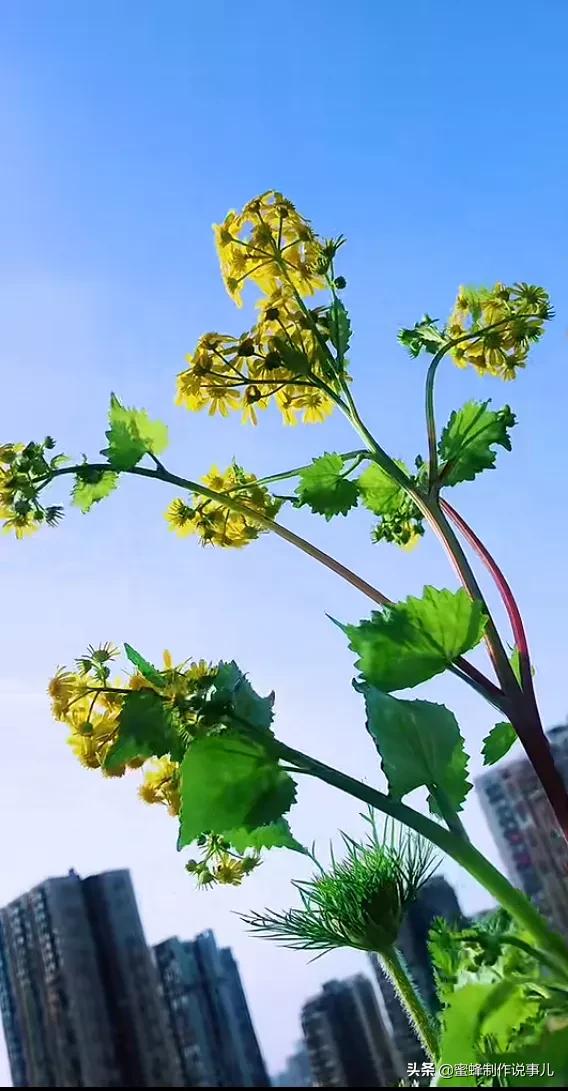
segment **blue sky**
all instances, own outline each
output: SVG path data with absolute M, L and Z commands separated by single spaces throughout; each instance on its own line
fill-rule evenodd
M 212 327 L 241 332 L 249 318 L 232 307 L 218 274 L 209 225 L 256 193 L 275 186 L 289 195 L 322 233 L 347 235 L 342 265 L 355 332 L 352 354 L 355 393 L 373 430 L 394 455 L 410 459 L 423 448 L 422 363 L 408 360 L 396 344 L 396 330 L 425 311 L 445 317 L 459 283 L 523 279 L 547 285 L 559 315 L 524 375 L 509 387 L 446 367 L 438 396 L 439 419 L 471 396 L 511 402 L 519 418 L 512 456 L 453 498 L 494 550 L 519 596 L 531 638 L 543 715 L 549 724 L 565 719 L 566 512 L 563 485 L 566 392 L 566 84 L 563 69 L 568 13 L 564 0 L 467 4 L 291 1 L 284 5 L 176 2 L 4 0 L 0 54 L 0 225 L 0 441 L 39 438 L 49 431 L 70 454 L 100 451 L 110 390 L 168 421 L 172 435 L 168 465 L 191 476 L 237 456 L 247 469 L 267 474 L 353 444 L 344 421 L 291 430 L 269 413 L 257 430 L 173 408 L 174 378 L 201 332 Z M 88 518 L 72 512 L 60 529 L 23 543 L 0 542 L 0 574 L 4 622 L 0 674 L 0 724 L 4 765 L 0 905 L 49 874 L 130 866 L 150 940 L 212 927 L 238 956 L 270 1068 L 278 1068 L 298 1035 L 298 1008 L 322 980 L 360 967 L 361 959 L 346 952 L 315 964 L 246 936 L 233 911 L 289 904 L 289 880 L 306 869 L 294 855 L 276 852 L 240 891 L 196 893 L 176 852 L 173 820 L 137 803 L 135 782 L 108 783 L 75 765 L 43 696 L 48 676 L 91 642 L 128 640 L 153 657 L 169 646 L 176 656 L 236 657 L 259 691 L 277 690 L 277 728 L 286 740 L 380 784 L 378 761 L 364 732 L 362 708 L 351 688 L 352 656 L 324 613 L 355 621 L 369 611 L 367 600 L 280 542 L 265 538 L 241 552 L 207 551 L 167 534 L 162 512 L 171 494 L 143 482 L 129 482 Z M 289 512 L 285 520 L 396 598 L 430 584 L 454 587 L 452 572 L 434 540 L 408 556 L 370 542 L 366 515 L 328 523 Z M 297 837 L 324 845 L 340 826 L 358 832 L 357 807 L 320 786 L 304 783 L 292 820 Z M 489 710 L 450 678 L 423 689 L 456 710 L 473 754 L 493 721 Z M 465 809 L 468 831 L 495 860 L 495 851 L 474 798 Z M 485 905 L 484 894 L 449 866 L 466 910 Z

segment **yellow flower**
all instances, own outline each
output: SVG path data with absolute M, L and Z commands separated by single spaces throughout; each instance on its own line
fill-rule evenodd
M 541 337 L 544 331 L 544 322 L 552 317 L 552 311 L 547 293 L 542 288 L 522 283 L 508 286 L 499 282 L 490 289 L 478 289 L 460 288 L 456 302 L 448 323 L 447 332 L 450 338 L 463 338 L 451 351 L 456 366 L 463 367 L 471 364 L 480 375 L 487 374 L 507 380 L 514 379 L 518 369 L 525 366 L 530 345 Z M 471 335 L 464 339 L 463 334 Z
M 325 286 L 325 279 L 319 270 L 323 255 L 322 245 L 307 220 L 299 214 L 292 203 L 277 191 L 268 191 L 247 203 L 241 212 L 230 211 L 221 225 L 214 225 L 214 235 L 221 271 L 228 293 L 238 306 L 242 306 L 242 290 L 245 283 L 250 280 L 265 294 L 271 295 L 285 284 L 291 285 L 303 295 L 310 296 Z
M 203 484 L 219 495 L 219 500 L 204 496 L 196 497 L 189 517 L 182 500 L 173 501 L 165 514 L 172 529 L 178 533 L 198 535 L 202 545 L 211 544 L 225 547 L 240 548 L 257 538 L 264 528 L 262 522 L 255 519 L 251 510 L 240 512 L 232 510 L 223 502 L 222 494 L 226 493 L 267 519 L 273 519 L 281 504 L 262 486 L 258 484 L 255 476 L 245 472 L 233 463 L 225 472 L 213 467 L 202 479 Z
M 148 769 L 139 790 L 139 796 L 144 802 L 164 804 L 168 808 L 168 812 L 173 815 L 179 814 L 180 805 L 179 782 L 179 764 L 166 757 L 154 760 L 152 767 Z

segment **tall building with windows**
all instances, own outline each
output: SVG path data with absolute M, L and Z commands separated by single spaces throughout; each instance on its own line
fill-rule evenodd
M 159 996 L 157 975 L 144 936 L 128 871 L 115 871 L 83 880 L 73 871 L 66 877 L 49 879 L 0 910 L 0 1002 L 14 1086 L 72 1087 L 181 1086 L 181 1076 Z
M 192 1079 L 197 1086 L 240 1087 L 266 1087 L 270 1084 L 250 1014 L 237 965 L 229 949 L 219 950 L 212 931 L 201 933 L 193 942 L 181 942 L 177 939 L 166 940 L 154 948 L 164 1001 L 186 1079 Z M 196 1050 L 200 1057 L 196 1069 Z
M 331 1087 L 357 1087 L 396 1086 L 402 1075 L 399 1058 L 388 1030 L 382 1018 L 371 983 L 365 976 L 360 974 L 343 981 L 330 981 L 324 985 L 320 994 L 307 1002 L 302 1009 L 301 1022 L 310 1064 L 316 1086 Z
M 428 937 L 431 926 L 436 918 L 442 918 L 459 926 L 465 923 L 459 902 L 452 886 L 441 876 L 435 876 L 424 884 L 416 899 L 409 907 L 399 934 L 397 944 L 415 984 L 428 1007 L 435 1012 L 437 1003 L 433 971 L 428 948 Z M 419 1063 L 427 1059 L 421 1044 L 393 985 L 390 979 L 383 971 L 377 955 L 371 954 L 370 958 L 397 1049 L 402 1059 L 405 1073 L 407 1062 Z
M 480 777 L 476 784 L 483 810 L 511 880 L 527 894 L 542 913 L 559 932 L 568 937 L 568 847 L 559 829 L 554 815 L 532 765 L 527 758 L 521 758 L 488 771 Z M 547 734 L 556 765 L 568 788 L 568 723 L 551 729 Z
M 294 1050 L 288 1057 L 284 1067 L 280 1073 L 272 1079 L 273 1085 L 278 1087 L 297 1088 L 314 1086 L 312 1073 L 308 1053 L 304 1042 L 298 1042 Z
M 265 1064 L 258 1042 L 251 1016 L 239 969 L 231 950 L 224 947 L 220 952 L 221 966 L 232 1007 L 235 1013 L 237 1026 L 251 1080 L 251 1087 L 269 1087 L 270 1083 Z

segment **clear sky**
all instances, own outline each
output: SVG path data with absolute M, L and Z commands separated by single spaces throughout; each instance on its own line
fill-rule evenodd
M 348 236 L 342 264 L 355 331 L 352 355 L 355 392 L 375 433 L 395 456 L 411 459 L 423 447 L 422 362 L 411 362 L 396 345 L 396 329 L 424 313 L 446 316 L 459 283 L 524 279 L 548 286 L 559 315 L 524 375 L 509 387 L 446 367 L 438 399 L 440 419 L 471 396 L 511 402 L 519 416 L 512 455 L 500 455 L 498 471 L 462 488 L 458 503 L 496 553 L 520 598 L 530 633 L 546 723 L 564 720 L 567 711 L 564 627 L 567 609 L 565 472 L 566 340 L 566 50 L 568 7 L 564 1 L 479 3 L 290 0 L 285 4 L 128 0 L 2 0 L 0 16 L 0 311 L 0 441 L 38 439 L 50 432 L 71 455 L 100 451 L 110 390 L 168 421 L 171 431 L 170 467 L 194 476 L 236 455 L 246 468 L 267 474 L 353 444 L 345 421 L 288 430 L 270 413 L 257 430 L 173 408 L 174 377 L 201 332 L 214 327 L 240 332 L 248 320 L 229 302 L 218 274 L 209 225 L 266 187 L 283 189 L 323 233 Z M 208 551 L 168 534 L 162 513 L 171 495 L 145 482 L 127 482 L 89 517 L 71 513 L 60 528 L 24 542 L 1 540 L 2 650 L 0 665 L 0 726 L 3 754 L 0 905 L 50 874 L 131 867 L 148 936 L 154 942 L 174 933 L 187 937 L 208 926 L 236 950 L 269 1066 L 277 1070 L 299 1034 L 299 1007 L 324 979 L 365 965 L 349 952 L 316 962 L 245 935 L 234 911 L 290 904 L 289 880 L 307 869 L 295 855 L 275 851 L 241 890 L 197 893 L 176 852 L 174 820 L 137 802 L 135 779 L 112 783 L 78 766 L 64 744 L 64 729 L 51 721 L 44 690 L 50 674 L 92 642 L 129 640 L 151 657 L 170 647 L 175 656 L 236 657 L 260 692 L 276 689 L 277 729 L 285 739 L 379 785 L 382 776 L 351 684 L 352 655 L 325 613 L 356 621 L 370 610 L 366 599 L 279 541 L 264 538 L 243 551 Z M 453 576 L 435 541 L 428 540 L 410 556 L 370 542 L 367 515 L 331 522 L 288 511 L 284 519 L 396 598 L 431 584 L 454 587 Z M 315 783 L 303 783 L 291 820 L 297 837 L 321 846 L 341 827 L 358 833 L 357 806 Z M 423 691 L 455 709 L 473 752 L 493 721 L 489 710 L 455 680 L 443 678 Z M 474 798 L 465 809 L 468 831 L 495 860 L 495 851 Z M 446 865 L 466 910 L 486 905 L 484 893 Z

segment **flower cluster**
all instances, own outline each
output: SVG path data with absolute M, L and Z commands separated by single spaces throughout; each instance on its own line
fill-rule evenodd
M 215 467 L 201 480 L 207 488 L 220 495 L 218 500 L 212 497 L 199 496 L 191 506 L 180 498 L 173 500 L 166 512 L 166 518 L 172 530 L 183 536 L 194 534 L 198 536 L 202 545 L 212 544 L 224 547 L 240 548 L 257 538 L 263 530 L 262 523 L 251 514 L 253 510 L 266 519 L 273 519 L 280 507 L 280 502 L 258 483 L 255 476 L 247 473 L 235 463 L 222 472 Z M 230 509 L 224 501 L 223 494 L 244 505 L 246 510 L 242 512 Z
M 544 331 L 544 323 L 553 316 L 548 294 L 542 288 L 524 283 L 516 283 L 511 286 L 498 283 L 491 289 L 460 288 L 447 328 L 447 333 L 452 340 L 459 340 L 452 350 L 453 361 L 460 367 L 473 366 L 479 374 L 489 374 L 506 380 L 515 379 L 518 368 L 525 367 L 530 346 L 539 340 Z
M 61 455 L 48 459 L 47 452 L 54 448 L 55 442 L 49 435 L 42 443 L 16 444 L 7 444 L 0 447 L 0 516 L 5 532 L 13 532 L 19 539 L 34 533 L 43 525 L 54 526 L 62 516 L 63 510 L 60 506 L 43 506 L 39 498 L 41 487 L 49 482 L 52 472 L 66 458 Z
M 291 284 L 302 296 L 310 296 L 325 286 L 324 274 L 327 269 L 324 246 L 315 234 L 309 222 L 299 214 L 292 202 L 276 191 L 268 191 L 247 203 L 241 212 L 230 211 L 221 225 L 214 225 L 215 241 L 224 282 L 231 298 L 241 307 L 243 285 L 248 280 L 256 284 L 264 294 L 271 296 L 284 286 Z
M 100 769 L 105 776 L 122 776 L 127 768 L 136 769 L 144 765 L 144 758 L 134 757 L 124 763 L 108 764 L 107 759 L 118 738 L 124 701 L 129 692 L 146 690 L 156 693 L 174 713 L 184 712 L 177 720 L 181 745 L 185 745 L 199 729 L 199 715 L 191 707 L 193 697 L 210 684 L 215 675 L 215 668 L 203 661 L 189 662 L 174 666 L 170 653 L 164 651 L 164 670 L 156 673 L 156 683 L 137 670 L 124 680 L 119 677 L 111 678 L 110 664 L 120 653 L 112 644 L 106 644 L 98 648 L 89 647 L 85 655 L 77 659 L 75 672 L 60 667 L 48 685 L 54 717 L 70 728 L 68 743 L 81 764 L 88 768 Z M 160 764 L 148 774 L 148 793 L 141 796 L 148 802 L 166 802 L 169 807 L 173 806 L 174 795 L 160 795 L 158 791 L 166 767 Z M 150 799 L 150 788 L 155 791 Z
M 114 692 L 108 685 L 110 674 L 109 664 L 118 655 L 118 650 L 108 643 L 97 649 L 90 647 L 85 655 L 76 661 L 77 670 L 73 672 L 60 667 L 49 683 L 48 692 L 52 700 L 53 717 L 69 726 L 70 732 L 68 743 L 81 764 L 88 768 L 102 770 L 105 775 L 120 776 L 125 772 L 126 764 L 110 770 L 105 767 L 105 760 L 117 737 L 119 716 L 124 696 L 119 692 Z M 141 765 L 138 760 L 133 765 Z M 115 680 L 115 688 L 119 681 Z
M 139 789 L 139 797 L 148 804 L 160 803 L 166 806 L 170 815 L 175 816 L 179 814 L 180 806 L 179 763 L 171 760 L 168 756 L 153 760 L 151 766 L 145 772 L 143 783 Z
M 191 859 L 186 863 L 186 870 L 195 876 L 199 886 L 208 887 L 216 883 L 223 885 L 240 885 L 243 879 L 255 869 L 260 864 L 260 855 L 256 852 L 237 853 L 226 839 L 216 834 L 209 834 L 198 837 L 197 844 L 203 851 L 201 860 Z
M 212 332 L 204 334 L 187 360 L 188 366 L 177 376 L 177 403 L 193 411 L 208 408 L 211 415 L 240 411 L 244 420 L 257 424 L 257 411 L 266 409 L 273 400 L 287 425 L 296 423 L 299 415 L 305 424 L 322 421 L 332 412 L 340 378 L 346 370 L 342 352 L 333 355 L 333 307 L 308 307 L 304 299 L 325 287 L 341 239 L 324 242 L 317 238 L 309 224 L 282 195 L 270 192 L 248 203 L 241 213 L 230 212 L 222 225 L 215 227 L 216 241 L 224 280 L 232 297 L 240 304 L 242 287 L 248 278 L 264 293 L 258 304 L 260 317 L 254 327 L 239 337 Z M 334 278 L 334 288 L 345 286 L 343 278 Z

